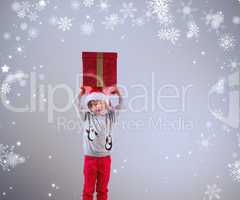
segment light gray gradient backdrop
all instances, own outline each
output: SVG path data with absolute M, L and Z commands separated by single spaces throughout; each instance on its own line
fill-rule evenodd
M 227 70 L 221 70 L 220 66 L 234 58 L 239 59 L 239 36 L 240 26 L 232 23 L 232 17 L 239 15 L 240 5 L 237 1 L 231 0 L 193 1 L 191 7 L 196 8 L 193 17 L 200 29 L 198 42 L 186 38 L 187 22 L 177 10 L 182 8 L 180 3 L 189 1 L 176 1 L 172 3 L 171 11 L 175 18 L 174 26 L 181 30 L 181 36 L 174 46 L 170 41 L 162 41 L 156 35 L 161 26 L 152 19 L 141 27 L 131 26 L 130 19 L 116 27 L 114 31 L 106 30 L 101 22 L 106 16 L 119 10 L 123 1 L 108 1 L 111 5 L 107 13 L 98 12 L 99 7 L 86 8 L 82 6 L 77 10 L 71 9 L 71 1 L 50 0 L 45 10 L 40 13 L 37 22 L 30 22 L 25 18 L 21 20 L 11 8 L 12 1 L 0 1 L 0 34 L 7 32 L 11 33 L 11 37 L 8 41 L 0 37 L 0 64 L 10 66 L 9 74 L 19 70 L 28 74 L 33 71 L 44 76 L 43 80 L 36 80 L 45 87 L 45 93 L 47 97 L 47 85 L 54 87 L 61 83 L 70 87 L 75 94 L 76 89 L 77 74 L 82 72 L 81 51 L 111 51 L 118 52 L 118 83 L 125 88 L 124 104 L 126 111 L 122 112 L 119 119 L 119 123 L 114 131 L 114 140 L 112 157 L 111 176 L 109 186 L 109 200 L 128 200 L 132 199 L 145 200 L 193 200 L 210 199 L 205 193 L 208 185 L 216 184 L 221 190 L 221 199 L 230 200 L 238 200 L 240 195 L 239 184 L 230 175 L 228 164 L 233 162 L 240 157 L 237 141 L 237 134 L 240 130 L 229 127 L 230 131 L 226 133 L 222 128 L 223 123 L 214 117 L 208 109 L 208 92 L 220 77 L 228 76 Z M 25 163 L 17 166 L 9 172 L 0 169 L 0 199 L 15 200 L 22 199 L 44 200 L 42 199 L 71 200 L 81 199 L 83 185 L 83 154 L 81 129 L 68 127 L 65 129 L 58 124 L 59 117 L 65 118 L 69 123 L 79 123 L 74 107 L 63 113 L 54 112 L 54 123 L 48 123 L 48 116 L 47 109 L 43 112 L 30 112 L 18 113 L 10 111 L 1 104 L 0 133 L 0 144 L 15 145 L 17 141 L 21 141 L 22 145 L 14 150 L 27 158 Z M 163 111 L 160 107 L 151 110 L 152 100 L 157 98 L 157 91 L 166 84 L 174 84 L 182 96 L 180 88 L 192 85 L 187 94 L 185 104 L 187 110 L 173 113 Z M 231 32 L 235 37 L 235 49 L 225 52 L 218 44 L 218 36 L 214 30 L 210 31 L 202 18 L 212 10 L 213 12 L 222 11 L 225 17 L 224 28 L 219 32 Z M 30 103 L 30 93 L 29 80 L 25 87 L 20 87 L 17 83 L 13 84 L 8 98 L 12 104 L 18 106 Z M 166 120 L 171 123 L 178 119 L 193 123 L 191 128 L 169 129 L 153 126 L 148 122 L 151 118 L 155 120 L 159 119 Z M 52 15 L 60 17 L 65 16 L 74 18 L 71 30 L 64 32 L 48 23 L 49 19 Z M 81 25 L 86 19 L 87 14 L 94 20 L 95 31 L 89 37 L 81 34 Z M 39 34 L 37 38 L 28 40 L 27 31 L 22 31 L 19 27 L 24 20 L 30 27 L 38 28 Z M 54 103 L 59 106 L 64 106 L 68 100 L 66 91 L 59 89 L 54 96 Z M 182 102 L 178 99 L 161 99 L 161 103 L 168 108 L 176 107 L 180 110 Z M 136 16 L 141 15 L 146 7 L 145 1 L 132 1 L 138 9 Z M 201 136 L 202 132 L 206 137 L 216 135 L 210 140 L 211 145 L 207 148 L 201 145 Z M 144 98 L 132 99 L 139 95 L 144 95 L 143 89 L 136 88 L 136 84 L 142 84 L 147 90 Z M 132 111 L 129 105 L 133 106 L 134 110 L 142 108 L 147 102 L 147 109 L 140 112 Z M 21 54 L 17 53 L 17 45 L 22 45 L 24 50 Z M 51 187 L 52 182 L 59 186 L 58 190 Z M 166 95 L 174 94 L 172 90 L 165 90 Z M 1 83 L 7 74 L 1 73 Z M 20 42 L 15 40 L 15 36 L 21 36 Z M 211 128 L 206 127 L 206 123 L 211 123 Z M 48 197 L 48 193 L 52 193 L 52 197 Z M 203 50 L 206 55 L 200 55 Z M 36 95 L 39 97 L 39 87 Z M 17 93 L 23 94 L 18 98 Z M 13 59 L 8 59 L 11 54 Z M 48 159 L 51 154 L 53 159 Z M 7 192 L 3 197 L 2 192 Z M 154 83 L 151 82 L 154 75 Z M 10 185 L 13 189 L 9 190 Z

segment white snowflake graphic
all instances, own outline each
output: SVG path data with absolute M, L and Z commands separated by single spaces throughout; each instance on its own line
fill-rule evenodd
M 46 7 L 48 3 L 49 5 L 49 1 L 47 0 L 48 1 L 42 0 L 40 0 L 36 3 L 35 8 L 37 11 L 43 11 Z
M 173 44 L 175 44 L 178 39 L 179 39 L 180 35 L 180 31 L 178 29 L 172 28 L 165 28 L 160 30 L 159 29 L 157 36 L 158 36 L 160 40 L 167 40 L 171 42 Z
M 211 92 L 216 92 L 218 94 L 223 94 L 225 90 L 224 91 L 225 87 L 226 81 L 224 78 L 222 78 L 218 80 L 216 84 L 212 87 Z
M 108 0 L 100 0 L 98 7 L 100 8 L 100 11 L 106 11 L 110 8 L 110 4 L 109 4 Z
M 19 18 L 23 18 L 27 16 L 31 9 L 31 5 L 32 6 L 28 1 L 22 1 L 21 3 L 16 1 L 14 2 L 13 2 L 11 6 L 13 11 L 17 13 L 17 15 Z
M 55 26 L 57 26 L 58 22 L 58 18 L 55 16 L 51 16 L 48 21 L 50 25 Z
M 15 1 L 11 4 L 11 6 L 12 10 L 16 12 L 20 10 L 21 8 L 21 4 L 19 2 Z
M 0 144 L 0 165 L 5 172 L 5 170 L 9 171 L 13 168 L 14 168 L 18 165 L 23 163 L 27 160 L 22 156 L 21 156 L 18 154 L 14 153 L 15 146 L 11 146 L 11 147 L 7 145 Z
M 183 18 L 185 19 L 186 17 L 191 18 L 193 18 L 193 12 L 197 11 L 197 9 L 195 8 L 190 7 L 192 6 L 192 0 L 190 0 L 190 1 L 186 3 L 186 2 L 181 1 L 181 9 L 178 9 L 177 11 L 182 14 Z
M 199 36 L 199 28 L 194 21 L 190 21 L 190 23 L 189 21 L 187 25 L 188 27 L 187 38 L 198 38 Z
M 64 17 L 60 17 L 57 23 L 58 23 L 58 29 L 63 30 L 61 31 L 65 31 L 70 30 L 70 29 L 72 26 L 72 21 L 73 19 L 72 18 Z
M 233 16 L 232 21 L 233 24 L 238 25 L 240 24 L 240 17 L 238 16 Z
M 104 21 L 101 23 L 105 26 L 105 30 L 106 29 L 114 30 L 116 26 L 120 23 L 120 19 L 118 15 L 119 14 L 111 14 L 110 16 L 106 16 Z
M 236 58 L 234 59 L 230 59 L 228 62 L 224 63 L 224 66 L 221 66 L 221 69 L 226 68 L 230 69 L 231 73 L 232 72 L 236 70 L 239 70 L 240 68 L 240 61 Z
M 86 7 L 92 7 L 94 4 L 94 0 L 83 0 L 83 5 Z
M 218 184 L 215 184 L 211 185 L 207 185 L 207 188 L 204 194 L 207 196 L 208 200 L 216 199 L 220 199 L 220 194 L 222 190 L 223 189 L 221 189 L 216 185 Z
M 92 22 L 86 22 L 82 24 L 81 27 L 81 33 L 85 35 L 91 35 L 94 31 L 94 26 Z
M 28 26 L 28 24 L 24 22 L 20 24 L 20 29 L 23 31 L 27 30 Z
M 36 12 L 30 12 L 28 16 L 29 20 L 32 22 L 37 20 L 38 16 Z
M 221 11 L 217 11 L 216 13 L 212 13 L 212 11 L 208 12 L 210 13 L 205 14 L 205 21 L 206 25 L 210 26 L 210 29 L 208 30 L 215 30 L 217 33 L 219 30 L 219 29 L 223 28 L 224 18 L 223 12 Z
M 75 0 L 71 2 L 71 8 L 74 10 L 78 10 L 80 7 L 80 2 L 77 0 Z
M 38 37 L 39 35 L 39 33 L 37 29 L 35 28 L 30 28 L 28 31 L 28 33 L 29 39 L 33 39 Z
M 30 78 L 29 77 L 28 74 L 26 74 L 21 71 L 18 71 L 14 73 L 9 73 L 6 77 L 4 81 L 5 82 L 1 85 L 8 84 L 4 86 L 1 88 L 1 93 L 6 95 L 6 94 L 10 92 L 11 88 L 11 84 L 17 82 L 21 85 L 20 86 L 24 87 L 26 84 L 26 79 Z M 9 89 L 10 87 L 10 91 Z
M 224 51 L 228 51 L 234 48 L 235 46 L 235 40 L 234 36 L 229 33 L 225 33 L 221 35 L 218 40 L 219 44 L 220 47 L 223 48 Z
M 11 38 L 11 34 L 9 32 L 5 32 L 3 35 L 3 39 L 5 40 L 9 40 Z
M 9 83 L 3 83 L 1 86 L 1 93 L 5 95 L 9 93 L 10 93 L 11 89 L 11 85 L 10 87 Z
M 230 171 L 230 174 L 233 178 L 233 180 L 240 183 L 240 160 L 235 161 L 234 163 L 228 164 L 228 167 Z
M 200 138 L 201 139 L 197 141 L 197 144 L 200 145 L 201 148 L 205 150 L 208 150 L 212 145 L 213 147 L 213 145 L 212 141 L 215 136 L 214 134 L 209 135 L 208 133 L 208 135 L 204 133 L 201 133 Z
M 148 0 L 147 2 L 147 6 L 150 11 L 153 15 L 157 15 L 159 17 L 163 17 L 167 15 L 168 15 L 168 14 L 170 10 L 170 5 L 169 5 L 171 1 L 169 0 Z
M 20 45 L 19 44 L 16 48 L 16 52 L 20 55 L 24 52 L 24 46 Z
M 27 12 L 29 12 L 31 7 L 31 4 L 27 1 L 23 1 L 22 3 L 21 1 L 20 10 Z
M 145 20 L 144 17 L 138 17 L 133 19 L 132 20 L 132 26 L 143 26 L 145 24 Z
M 25 11 L 21 10 L 17 12 L 17 16 L 20 18 L 25 18 L 27 14 L 26 13 Z
M 134 17 L 134 13 L 138 11 L 137 10 L 136 7 L 135 9 L 132 2 L 126 3 L 124 2 L 122 5 L 122 7 L 119 12 L 122 13 L 124 19 L 125 18 L 129 18 L 127 17 L 132 18 Z
M 157 21 L 159 24 L 164 26 L 165 27 L 171 27 L 174 23 L 174 19 L 173 15 L 169 14 L 170 15 L 163 16 L 159 16 L 157 20 Z

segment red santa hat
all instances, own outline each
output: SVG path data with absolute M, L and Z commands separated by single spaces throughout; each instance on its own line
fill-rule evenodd
M 85 104 L 88 109 L 88 105 L 89 101 L 94 100 L 104 100 L 108 103 L 109 103 L 109 99 L 108 96 L 103 93 L 102 88 L 94 87 L 87 95 L 85 99 Z

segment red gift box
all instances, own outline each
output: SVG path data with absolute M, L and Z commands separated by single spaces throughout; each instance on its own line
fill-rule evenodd
M 117 53 L 115 52 L 82 52 L 83 72 L 83 84 L 84 86 L 88 86 L 100 88 L 116 85 L 117 83 Z

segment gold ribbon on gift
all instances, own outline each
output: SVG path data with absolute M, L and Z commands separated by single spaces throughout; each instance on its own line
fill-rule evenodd
M 103 53 L 99 53 L 101 52 L 97 53 L 97 87 L 104 87 L 103 76 Z

